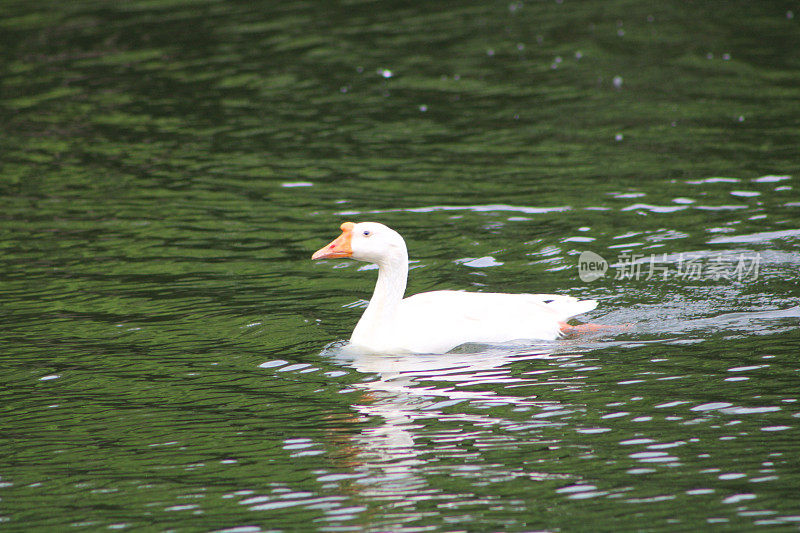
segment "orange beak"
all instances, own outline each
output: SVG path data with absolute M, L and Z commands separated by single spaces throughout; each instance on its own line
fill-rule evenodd
M 334 258 L 350 257 L 352 254 L 351 242 L 354 223 L 350 222 L 345 222 L 340 227 L 342 234 L 329 244 L 315 252 L 312 256 L 312 260 Z

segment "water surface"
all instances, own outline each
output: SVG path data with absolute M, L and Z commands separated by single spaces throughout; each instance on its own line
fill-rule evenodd
M 798 454 L 800 201 L 798 190 L 800 35 L 794 2 L 649 3 L 622 1 L 419 4 L 164 1 L 4 2 L 0 31 L 0 234 L 2 295 L 0 525 L 8 531 L 88 530 L 265 531 L 269 530 L 472 531 L 584 530 L 797 529 L 800 521 Z M 601 305 L 581 320 L 631 326 L 619 334 L 583 336 L 540 345 L 468 346 L 449 354 L 370 357 L 341 350 L 374 284 L 375 272 L 351 261 L 310 262 L 310 254 L 336 236 L 343 220 L 383 221 L 405 235 L 412 259 L 409 293 L 435 289 L 556 293 L 598 299 Z M 588 250 L 607 262 L 606 274 L 592 281 L 581 280 L 578 258 Z

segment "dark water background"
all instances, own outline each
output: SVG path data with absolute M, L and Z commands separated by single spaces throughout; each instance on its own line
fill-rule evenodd
M 531 531 L 797 530 L 800 526 L 800 194 L 800 5 L 796 1 L 652 2 L 618 0 L 497 2 L 14 1 L 0 0 L 0 303 L 0 531 L 168 530 L 181 531 Z M 409 292 L 446 288 L 512 292 L 555 292 L 601 300 L 586 320 L 632 326 L 621 334 L 564 340 L 550 345 L 434 356 L 350 357 L 329 343 L 348 338 L 375 278 L 352 261 L 311 263 L 309 254 L 333 238 L 343 220 L 385 221 L 406 236 L 413 261 Z M 579 278 L 578 256 L 588 250 L 611 263 L 605 277 L 587 283 Z

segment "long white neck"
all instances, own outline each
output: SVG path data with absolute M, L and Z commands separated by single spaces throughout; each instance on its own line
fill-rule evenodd
M 398 250 L 377 262 L 379 269 L 378 277 L 372 297 L 368 305 L 351 336 L 351 343 L 355 344 L 374 345 L 383 341 L 388 341 L 392 334 L 392 328 L 398 307 L 403 298 L 407 283 L 408 267 L 408 257 L 406 249 Z

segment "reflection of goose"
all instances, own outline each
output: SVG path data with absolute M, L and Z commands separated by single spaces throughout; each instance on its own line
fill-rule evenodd
M 491 420 L 483 414 L 464 414 L 447 415 L 440 409 L 463 402 L 475 405 L 511 405 L 516 407 L 553 406 L 554 402 L 538 400 L 535 396 L 522 397 L 498 393 L 497 389 L 537 384 L 540 377 L 514 376 L 510 370 L 510 365 L 515 362 L 534 360 L 552 360 L 553 354 L 544 350 L 531 350 L 490 349 L 475 353 L 431 355 L 411 354 L 396 354 L 378 358 L 368 353 L 358 351 L 351 346 L 332 345 L 325 352 L 362 373 L 377 374 L 379 378 L 358 383 L 352 386 L 365 391 L 364 401 L 353 406 L 362 413 L 371 417 L 378 416 L 385 421 L 382 425 L 365 430 L 362 434 L 365 438 L 364 446 L 385 455 L 388 448 L 401 448 L 413 445 L 415 430 L 420 428 L 418 420 L 434 417 L 439 420 L 454 419 L 460 424 L 472 422 L 482 424 Z M 564 354 L 557 359 L 571 359 L 578 354 Z
M 377 264 L 379 268 L 378 278 L 372 298 L 351 336 L 351 344 L 373 352 L 386 353 L 398 352 L 443 353 L 466 342 L 493 343 L 522 339 L 554 340 L 571 327 L 564 322 L 572 316 L 592 310 L 598 304 L 593 300 L 580 300 L 568 296 L 541 294 L 476 293 L 456 291 L 437 291 L 422 293 L 403 299 L 408 275 L 408 257 L 405 242 L 398 233 L 382 224 L 371 222 L 358 223 L 346 222 L 341 225 L 342 235 L 312 255 L 312 259 L 348 257 Z
M 393 354 L 378 358 L 351 345 L 333 343 L 322 352 L 363 373 L 377 374 L 380 378 L 353 385 L 358 388 L 377 393 L 396 409 L 402 404 L 402 410 L 428 410 L 436 406 L 453 404 L 463 401 L 498 404 L 531 405 L 538 403 L 533 396 L 523 397 L 498 394 L 497 388 L 516 387 L 539 382 L 536 378 L 515 375 L 510 372 L 510 364 L 533 360 L 561 360 L 574 358 L 580 354 L 570 353 L 553 354 L 553 350 L 544 347 L 535 349 L 520 346 L 518 350 L 510 346 L 487 347 L 479 352 L 442 354 L 438 355 L 410 354 Z
M 359 482 L 353 484 L 361 494 L 387 502 L 382 508 L 392 510 L 407 505 L 410 496 L 444 497 L 436 486 L 431 484 L 427 473 L 441 474 L 442 464 L 430 458 L 460 457 L 459 461 L 469 461 L 468 457 L 482 453 L 472 451 L 509 446 L 508 433 L 554 425 L 548 413 L 562 413 L 570 407 L 554 400 L 539 398 L 533 393 L 541 388 L 544 395 L 554 386 L 574 386 L 572 369 L 566 382 L 556 370 L 561 365 L 574 364 L 581 354 L 573 351 L 565 352 L 553 345 L 533 349 L 521 346 L 481 346 L 481 351 L 465 353 L 429 354 L 389 354 L 379 357 L 342 342 L 336 342 L 326 347 L 322 354 L 362 373 L 375 375 L 351 384 L 352 389 L 363 391 L 351 406 L 369 422 L 355 435 L 350 434 L 355 452 L 353 464 L 358 464 Z M 563 475 L 532 472 L 528 468 L 508 469 L 501 465 L 488 465 L 479 459 L 480 468 L 473 471 L 487 478 L 505 478 L 563 479 Z M 396 531 L 405 526 L 392 521 L 394 514 L 378 515 L 373 519 L 380 521 L 374 529 L 382 531 Z M 508 409 L 532 411 L 527 422 L 505 417 Z M 469 407 L 451 408 L 465 402 Z

